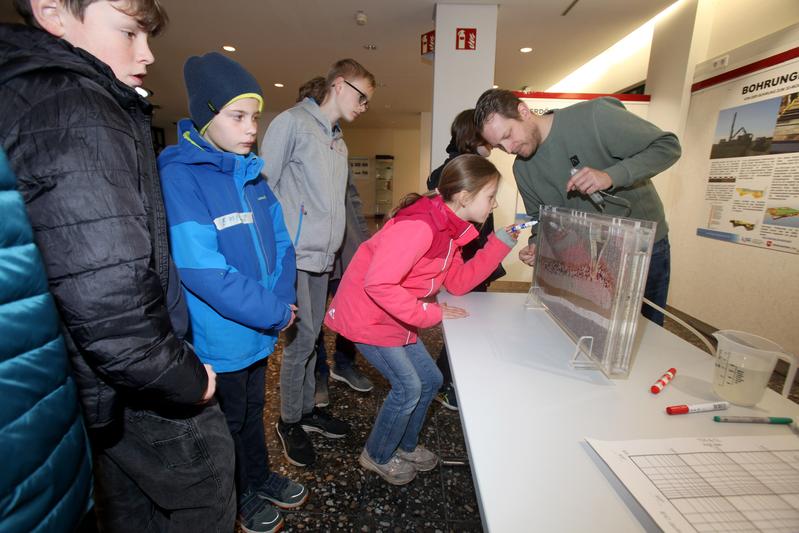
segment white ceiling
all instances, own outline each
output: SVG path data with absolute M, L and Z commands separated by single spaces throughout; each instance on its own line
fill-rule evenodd
M 418 128 L 418 113 L 431 110 L 433 65 L 420 56 L 420 35 L 435 28 L 433 0 L 162 0 L 172 20 L 166 32 L 151 42 L 156 59 L 144 84 L 155 93 L 151 100 L 160 107 L 155 118 L 158 125 L 173 122 L 188 114 L 181 67 L 187 57 L 219 49 L 224 44 L 232 44 L 239 50 L 230 55 L 248 68 L 263 86 L 267 111 L 279 112 L 293 104 L 299 85 L 314 76 L 325 74 L 332 61 L 352 56 L 375 74 L 379 85 L 368 112 L 350 127 Z M 567 16 L 560 15 L 574 0 L 500 0 L 499 5 L 496 71 L 495 83 L 502 87 L 516 90 L 528 85 L 534 90 L 544 90 L 670 5 L 675 0 L 578 0 Z M 10 0 L 0 3 L 0 21 L 15 19 Z M 365 27 L 355 24 L 355 12 L 361 10 L 369 16 Z M 437 3 L 486 4 L 485 0 L 444 1 Z M 534 53 L 520 54 L 519 47 L 532 46 Z M 374 52 L 364 49 L 366 43 L 378 46 Z M 282 90 L 273 86 L 277 81 L 286 85 Z

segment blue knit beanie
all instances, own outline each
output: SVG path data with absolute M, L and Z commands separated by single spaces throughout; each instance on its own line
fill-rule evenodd
M 202 135 L 216 114 L 232 102 L 244 98 L 256 98 L 259 102 L 259 112 L 263 107 L 263 97 L 261 88 L 255 78 L 237 62 L 217 52 L 213 52 L 200 56 L 191 56 L 184 65 L 184 76 L 189 102 L 189 109 L 192 121 Z

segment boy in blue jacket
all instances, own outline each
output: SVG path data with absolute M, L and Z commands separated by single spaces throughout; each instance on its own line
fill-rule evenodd
M 282 208 L 260 173 L 264 162 L 251 152 L 257 134 L 257 121 L 263 105 L 262 90 L 253 76 L 234 61 L 216 52 L 189 58 L 183 68 L 191 118 L 179 122 L 179 144 L 166 148 L 158 158 L 175 262 L 178 266 L 189 307 L 195 350 L 204 363 L 211 364 L 217 373 L 217 396 L 235 443 L 239 522 L 245 531 L 276 531 L 282 527 L 282 518 L 272 504 L 282 508 L 298 508 L 309 496 L 305 487 L 269 470 L 263 423 L 266 359 L 273 352 L 279 332 L 292 324 L 295 316 L 295 253 L 283 220 Z

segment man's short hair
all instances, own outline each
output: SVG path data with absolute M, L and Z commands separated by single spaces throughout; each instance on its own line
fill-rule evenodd
M 122 11 L 135 18 L 141 27 L 151 35 L 155 36 L 163 30 L 169 21 L 165 10 L 160 4 L 160 0 L 126 0 L 126 8 Z M 59 0 L 73 16 L 82 21 L 88 6 L 99 0 Z M 40 28 L 32 12 L 30 0 L 13 0 L 16 11 L 22 16 L 26 24 L 33 27 Z M 114 3 L 122 0 L 108 0 Z
M 489 89 L 480 96 L 476 104 L 475 109 L 474 121 L 478 131 L 482 131 L 485 124 L 492 115 L 497 114 L 505 118 L 517 120 L 521 118 L 518 107 L 522 102 L 512 91 L 501 89 Z

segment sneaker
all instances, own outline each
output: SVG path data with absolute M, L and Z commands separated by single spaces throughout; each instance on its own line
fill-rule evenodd
M 329 403 L 328 379 L 317 374 L 316 377 L 315 391 L 315 395 L 314 399 L 316 407 L 327 407 Z
M 413 464 L 405 461 L 401 459 L 394 453 L 387 463 L 383 464 L 376 463 L 369 455 L 364 447 L 359 457 L 359 462 L 362 467 L 376 473 L 389 483 L 393 485 L 403 485 L 412 481 L 416 476 L 417 471 Z
M 346 383 L 352 389 L 359 392 L 370 392 L 373 388 L 373 384 L 366 376 L 361 373 L 353 366 L 348 366 L 341 368 L 336 368 L 334 364 L 334 367 L 330 369 L 330 377 L 338 381 Z
M 304 415 L 298 424 L 307 432 L 314 432 L 319 433 L 328 438 L 341 438 L 349 434 L 350 430 L 349 424 L 333 417 L 323 409 L 316 407 L 315 406 L 311 413 Z
M 283 518 L 277 510 L 269 503 L 257 497 L 255 492 L 249 491 L 242 496 L 241 505 L 239 509 L 238 523 L 242 530 L 247 533 L 271 533 L 276 532 L 282 529 L 284 524 Z
M 312 443 L 307 435 L 299 423 L 286 424 L 281 417 L 276 424 L 276 431 L 281 442 L 286 459 L 292 464 L 298 466 L 306 466 L 314 463 L 316 458 Z
M 457 411 L 459 410 L 457 398 L 452 384 L 449 384 L 436 395 L 435 399 L 440 403 L 446 408 L 450 410 Z
M 259 487 L 255 491 L 258 497 L 269 501 L 275 505 L 283 509 L 293 509 L 299 507 L 308 500 L 309 492 L 304 486 L 274 472 L 272 472 L 266 481 Z
M 439 462 L 439 457 L 429 450 L 418 444 L 412 452 L 407 452 L 398 447 L 396 454 L 399 458 L 407 462 L 412 463 L 416 470 L 424 472 L 429 471 L 435 468 Z

